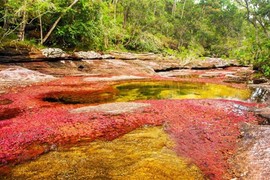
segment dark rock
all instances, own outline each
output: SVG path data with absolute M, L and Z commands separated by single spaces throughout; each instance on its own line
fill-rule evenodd
M 270 125 L 270 107 L 265 107 L 267 108 L 260 108 L 255 110 L 255 114 L 256 114 L 261 117 L 265 119 L 261 121 L 260 120 L 259 124 L 264 125 Z
M 248 79 L 246 76 L 232 75 L 226 75 L 225 78 L 226 76 L 226 80 L 224 80 L 224 82 L 233 83 L 245 83 L 249 80 Z
M 80 70 L 84 69 L 85 67 L 82 65 L 81 65 L 77 68 Z
M 268 82 L 269 81 L 265 78 L 255 78 L 252 80 L 253 84 L 260 84 Z

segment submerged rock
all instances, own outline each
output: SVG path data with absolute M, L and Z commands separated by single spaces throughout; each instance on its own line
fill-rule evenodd
M 80 113 L 95 112 L 99 112 L 111 114 L 117 114 L 134 112 L 136 111 L 145 109 L 147 107 L 151 106 L 151 104 L 144 103 L 126 102 L 118 102 L 116 103 L 109 103 L 95 106 L 81 107 L 83 108 L 74 109 L 69 112 L 74 113 Z

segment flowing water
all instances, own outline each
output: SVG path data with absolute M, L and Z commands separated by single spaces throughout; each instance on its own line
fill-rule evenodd
M 44 101 L 66 104 L 98 104 L 110 102 L 126 102 L 138 100 L 161 99 L 212 99 L 221 98 L 225 99 L 246 100 L 250 98 L 251 94 L 251 90 L 247 89 L 240 89 L 222 85 L 203 83 L 174 82 L 170 81 L 158 81 L 154 82 L 148 81 L 136 82 L 132 82 L 122 83 L 112 86 L 112 88 L 105 89 L 104 91 L 90 92 L 79 92 L 75 91 L 63 92 L 57 92 L 53 94 L 49 94 L 45 96 Z
M 41 156 L 37 159 L 14 167 L 5 179 L 135 179 L 204 179 L 202 172 L 193 164 L 188 160 L 182 157 L 177 156 L 172 150 L 174 145 L 172 141 L 164 131 L 162 127 L 152 127 L 148 128 L 142 128 L 131 132 L 119 138 L 112 141 L 97 141 L 81 146 L 76 146 L 69 149 L 59 149 Z M 61 92 L 57 92 L 53 94 L 47 94 L 42 100 L 53 103 L 70 104 L 99 104 L 109 102 L 125 102 L 138 100 L 159 99 L 210 99 L 220 98 L 242 100 L 248 100 L 251 95 L 250 89 L 239 89 L 221 85 L 202 83 L 189 83 L 165 81 L 141 81 L 143 82 L 134 81 L 132 82 L 118 83 L 103 91 L 89 92 L 79 92 L 75 91 Z
M 182 180 L 191 179 L 197 180 L 204 179 L 201 170 L 186 159 L 177 156 L 173 151 L 168 148 L 173 146 L 173 143 L 162 129 L 162 127 L 147 127 L 138 129 L 119 138 L 109 142 L 101 141 L 97 141 L 84 146 L 73 147 L 69 149 L 54 151 L 42 156 L 37 160 L 17 166 L 12 170 L 11 176 L 6 179 L 29 179 L 33 180 L 46 179 L 93 179 L 97 180 L 114 179 L 124 180 L 129 179 L 133 180 L 142 179 L 178 179 Z

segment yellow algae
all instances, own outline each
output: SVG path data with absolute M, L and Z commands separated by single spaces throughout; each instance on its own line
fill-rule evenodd
M 114 97 L 115 101 L 119 102 L 123 102 L 136 100 L 159 99 L 196 99 L 223 98 L 230 99 L 247 100 L 250 96 L 252 92 L 248 89 L 240 89 L 227 86 L 223 85 L 204 83 L 191 83 L 163 81 L 158 81 L 154 82 L 132 82 L 116 85 L 115 87 L 118 91 Z
M 134 131 L 110 142 L 104 141 L 98 141 L 82 146 L 73 147 L 67 150 L 60 150 L 48 153 L 31 162 L 19 165 L 13 168 L 9 178 L 12 179 L 92 179 L 109 179 L 124 180 L 129 179 L 133 180 L 148 179 L 181 179 L 185 180 L 200 179 L 204 179 L 201 171 L 194 165 L 190 163 L 187 159 L 179 157 L 170 149 L 174 146 L 173 142 L 169 139 L 167 134 L 162 129 L 162 127 L 146 127 Z

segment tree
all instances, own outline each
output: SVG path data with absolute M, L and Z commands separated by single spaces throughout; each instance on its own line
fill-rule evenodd
M 73 7 L 79 0 L 75 0 L 66 8 L 68 9 L 65 9 L 53 24 L 51 28 L 50 28 L 48 32 L 44 38 L 44 39 L 41 40 L 41 44 L 42 44 L 47 41 L 47 40 L 53 31 L 56 27 L 59 22 L 62 18 L 67 12 L 67 11 Z
M 251 27 L 247 32 L 247 37 L 245 42 L 249 45 L 244 49 L 241 54 L 248 54 L 244 57 L 246 57 L 251 54 L 253 58 L 249 60 L 252 61 L 256 67 L 258 67 L 263 71 L 265 75 L 270 76 L 270 61 L 269 63 L 270 55 L 270 51 L 269 53 L 270 45 L 270 1 L 268 0 L 237 0 L 237 2 L 240 6 L 240 7 L 244 8 L 247 21 L 253 26 L 254 30 L 253 31 Z

